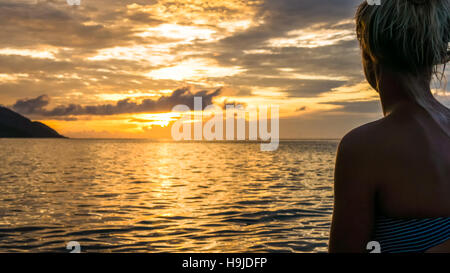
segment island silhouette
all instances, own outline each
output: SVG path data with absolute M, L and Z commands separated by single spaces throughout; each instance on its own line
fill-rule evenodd
M 53 129 L 42 123 L 37 121 L 33 121 L 7 108 L 0 106 L 0 138 L 67 138 L 61 135 Z

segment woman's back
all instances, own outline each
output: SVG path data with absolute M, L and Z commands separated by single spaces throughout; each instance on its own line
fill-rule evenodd
M 410 105 L 404 105 L 394 111 L 371 128 L 367 130 L 367 134 L 373 143 L 372 149 L 373 153 L 370 157 L 371 161 L 367 167 L 374 166 L 373 174 L 377 184 L 377 213 L 391 217 L 421 217 L 446 216 L 450 217 L 450 139 L 424 109 L 418 106 Z
M 450 241 L 446 243 L 450 236 L 450 139 L 438 124 L 436 124 L 429 114 L 419 106 L 404 106 L 392 112 L 382 123 L 379 129 L 389 134 L 390 141 L 378 142 L 377 149 L 386 160 L 381 163 L 379 167 L 377 189 L 377 210 L 374 239 L 380 242 L 383 251 L 394 252 L 416 251 L 443 252 L 450 252 Z

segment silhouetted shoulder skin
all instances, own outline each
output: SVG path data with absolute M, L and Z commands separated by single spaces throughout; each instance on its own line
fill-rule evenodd
M 335 195 L 334 211 L 330 237 L 329 252 L 363 252 L 372 235 L 372 228 L 374 224 L 375 208 L 376 182 L 372 179 L 371 170 L 372 167 L 370 163 L 374 152 L 373 146 L 373 142 L 378 134 L 376 128 L 379 126 L 380 120 L 360 127 L 349 132 L 340 142 L 337 154 L 335 172 L 335 183 L 334 187 Z
M 66 138 L 54 130 L 46 125 L 40 122 L 33 122 L 19 114 L 7 108 L 0 106 L 0 137 L 5 138 Z

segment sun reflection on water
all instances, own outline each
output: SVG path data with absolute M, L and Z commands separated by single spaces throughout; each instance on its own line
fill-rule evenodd
M 73 240 L 81 243 L 83 251 L 92 252 L 307 252 L 325 251 L 332 208 L 332 173 L 336 141 L 282 142 L 278 151 L 274 153 L 259 152 L 259 144 L 245 143 L 186 143 L 154 142 L 142 140 L 1 140 L 0 179 L 3 194 L 0 198 L 0 227 L 4 232 L 0 239 L 0 251 L 65 251 L 65 242 Z

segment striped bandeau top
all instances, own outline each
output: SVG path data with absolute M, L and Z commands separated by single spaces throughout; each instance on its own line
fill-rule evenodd
M 415 219 L 378 217 L 376 220 L 374 236 L 374 240 L 380 243 L 381 251 L 383 253 L 396 253 L 409 252 L 422 253 L 431 248 L 439 245 L 450 239 L 450 217 L 431 218 Z

